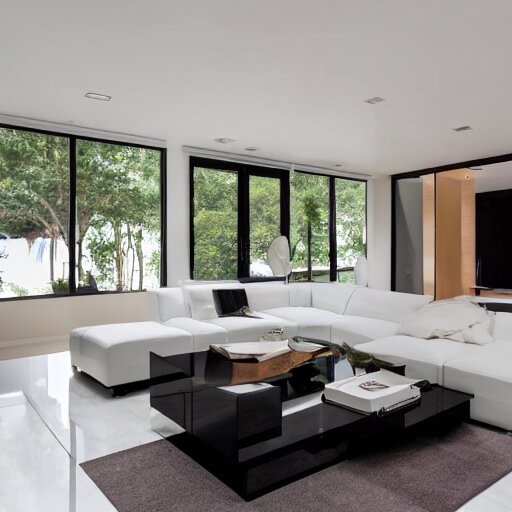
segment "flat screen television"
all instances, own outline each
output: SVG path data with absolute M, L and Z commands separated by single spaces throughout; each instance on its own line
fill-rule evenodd
M 476 194 L 476 284 L 483 287 L 506 289 L 512 289 L 512 189 L 509 189 Z

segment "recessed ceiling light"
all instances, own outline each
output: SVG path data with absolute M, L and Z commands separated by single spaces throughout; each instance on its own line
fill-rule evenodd
M 262 149 L 261 147 L 249 146 L 244 149 L 247 151 L 253 152 L 258 151 Z
M 385 101 L 385 99 L 381 97 L 375 96 L 377 97 L 370 98 L 363 101 L 367 103 L 370 104 L 376 104 Z
M 469 167 L 467 168 L 474 171 L 478 171 L 483 170 L 483 167 L 479 167 L 471 166 L 473 167 Z
M 98 100 L 103 101 L 109 101 L 111 100 L 111 96 L 103 94 L 97 93 L 89 92 L 85 94 L 85 96 L 86 98 Z
M 343 164 L 342 163 L 339 163 L 335 164 L 335 167 L 342 167 Z
M 472 127 L 468 125 L 463 125 L 465 126 L 456 127 L 458 128 L 453 128 L 453 131 L 459 132 L 472 130 L 473 129 Z
M 218 138 L 214 139 L 214 141 L 222 144 L 225 144 L 234 142 L 235 140 L 230 138 L 224 137 L 220 137 L 222 138 Z

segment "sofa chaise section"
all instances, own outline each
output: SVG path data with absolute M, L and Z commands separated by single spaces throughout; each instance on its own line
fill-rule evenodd
M 191 334 L 181 329 L 165 326 L 159 323 L 151 321 L 101 325 L 78 328 L 72 331 L 70 337 L 71 364 L 84 371 L 107 387 L 113 388 L 117 386 L 149 379 L 149 351 L 155 351 L 162 355 L 169 355 L 190 352 L 192 348 L 193 339 Z
M 512 313 L 497 312 L 495 317 L 493 334 L 496 341 L 481 347 L 479 351 L 463 355 L 448 361 L 444 367 L 444 381 L 446 386 L 457 390 L 474 394 L 475 398 L 471 402 L 471 417 L 475 420 L 489 423 L 508 430 L 512 430 Z

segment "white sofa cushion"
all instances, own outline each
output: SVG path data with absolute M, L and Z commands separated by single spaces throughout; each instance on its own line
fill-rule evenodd
M 479 348 L 478 352 L 473 352 L 451 359 L 445 364 L 444 373 L 444 383 L 447 387 L 474 394 L 475 398 L 471 402 L 471 415 L 473 419 L 489 423 L 508 430 L 512 430 L 512 407 L 511 403 L 512 391 L 512 343 L 508 341 L 495 341 L 497 342 Z
M 290 283 L 288 286 L 290 298 L 289 301 L 289 305 L 295 307 L 310 307 L 312 304 L 312 283 L 299 283 Z
M 251 318 L 235 316 L 228 316 L 209 320 L 206 322 L 223 328 L 227 330 L 228 343 L 237 342 L 258 341 L 262 335 L 272 330 L 284 328 L 284 337 L 291 337 L 296 336 L 298 331 L 298 326 L 295 322 L 291 321 L 261 312 L 255 313 L 263 318 Z
M 210 320 L 218 317 L 215 307 L 213 296 L 213 290 L 221 289 L 244 288 L 240 283 L 218 283 L 216 284 L 192 285 L 184 286 L 182 287 L 185 299 L 190 308 L 192 318 L 198 320 Z
M 357 345 L 357 349 L 374 355 L 385 360 L 399 364 L 406 364 L 406 376 L 413 378 L 426 379 L 433 383 L 443 384 L 443 365 L 448 361 L 456 357 L 468 354 L 478 354 L 484 347 L 442 339 L 436 339 L 428 340 L 401 335 L 394 335 Z
M 432 296 L 387 291 L 362 287 L 358 287 L 351 296 L 344 314 L 358 316 L 380 319 L 399 323 L 405 316 L 409 315 L 424 306 L 432 300 Z
M 508 341 L 512 341 L 512 313 L 502 312 L 497 312 L 495 315 L 494 325 L 493 336 L 495 340 Z
M 276 308 L 264 311 L 265 313 L 289 320 L 298 324 L 298 335 L 306 337 L 316 338 L 321 340 L 330 341 L 331 337 L 331 331 L 330 327 L 331 323 L 340 318 L 340 316 L 332 312 L 312 307 L 287 307 L 285 308 Z
M 333 312 L 341 315 L 345 313 L 347 306 L 352 295 L 358 287 L 350 284 L 332 283 L 311 283 L 312 300 L 311 305 L 315 308 Z
M 181 288 L 177 287 L 172 287 L 170 288 L 162 288 L 155 290 L 148 291 L 148 297 L 150 304 L 150 308 L 153 320 L 160 322 L 164 322 L 169 319 L 175 317 L 190 317 L 190 309 L 183 295 Z
M 189 352 L 192 350 L 192 335 L 180 329 L 164 326 L 154 321 L 139 322 L 101 325 L 76 329 L 70 334 L 71 363 L 81 368 L 104 385 L 109 387 L 126 383 L 149 379 L 149 352 L 153 351 L 161 355 L 170 355 Z
M 246 284 L 245 288 L 248 300 L 249 307 L 254 311 L 263 310 L 278 307 L 284 307 L 289 305 L 289 288 L 283 283 L 278 284 L 274 283 L 256 283 Z
M 400 324 L 399 333 L 415 337 L 428 339 L 435 338 L 443 338 L 461 342 L 473 343 L 483 345 L 494 341 L 491 334 L 494 318 L 494 313 L 466 300 L 455 299 L 436 301 L 426 305 L 419 310 L 404 318 Z
M 192 349 L 194 351 L 199 351 L 208 350 L 210 343 L 227 343 L 228 339 L 227 332 L 225 328 L 206 322 L 196 320 L 191 318 L 183 317 L 179 317 L 170 319 L 163 324 L 166 326 L 181 329 L 191 334 L 193 338 Z
M 331 341 L 341 344 L 345 342 L 352 346 L 380 338 L 396 334 L 398 327 L 397 323 L 384 320 L 349 315 L 345 315 L 331 323 Z

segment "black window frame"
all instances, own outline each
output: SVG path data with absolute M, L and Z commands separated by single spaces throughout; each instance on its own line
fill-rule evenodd
M 190 278 L 194 279 L 195 254 L 194 217 L 195 210 L 194 195 L 194 171 L 195 167 L 210 169 L 220 172 L 236 172 L 238 189 L 237 210 L 237 278 L 250 278 L 250 253 L 249 184 L 250 176 L 266 177 L 280 180 L 280 204 L 281 208 L 280 223 L 280 233 L 289 238 L 290 213 L 289 206 L 289 178 L 279 169 L 199 157 L 190 157 Z
M 119 291 L 115 290 L 95 291 L 77 291 L 75 270 L 76 266 L 76 207 L 77 161 L 76 157 L 77 141 L 84 141 L 138 148 L 159 151 L 160 157 L 160 286 L 167 286 L 167 196 L 166 192 L 167 184 L 167 149 L 162 147 L 147 145 L 136 143 L 70 133 L 31 127 L 0 123 L 0 129 L 4 129 L 29 132 L 69 139 L 69 214 L 68 231 L 69 243 L 68 247 L 69 261 L 68 277 L 69 291 L 63 293 L 45 294 L 0 298 L 0 302 L 69 297 L 131 293 L 144 293 L 144 290 Z
M 250 242 L 249 221 L 249 176 L 254 175 L 281 179 L 281 234 L 290 239 L 291 217 L 291 195 L 290 175 L 288 170 L 245 163 L 232 162 L 227 160 L 190 156 L 189 163 L 189 199 L 190 239 L 190 278 L 194 279 L 195 240 L 194 233 L 194 215 L 195 211 L 194 196 L 194 169 L 198 167 L 220 171 L 232 171 L 238 173 L 238 260 L 237 264 L 238 272 L 237 278 L 244 281 L 251 280 L 273 280 L 277 278 L 254 278 L 250 276 L 250 261 L 249 246 Z M 294 173 L 314 175 L 328 178 L 329 212 L 328 230 L 329 234 L 329 278 L 331 282 L 338 282 L 338 271 L 353 271 L 355 267 L 346 267 L 338 270 L 337 263 L 336 222 L 336 180 L 339 179 L 364 183 L 365 189 L 365 221 L 366 235 L 364 245 L 364 252 L 367 257 L 368 184 L 368 180 L 300 170 L 295 170 Z

